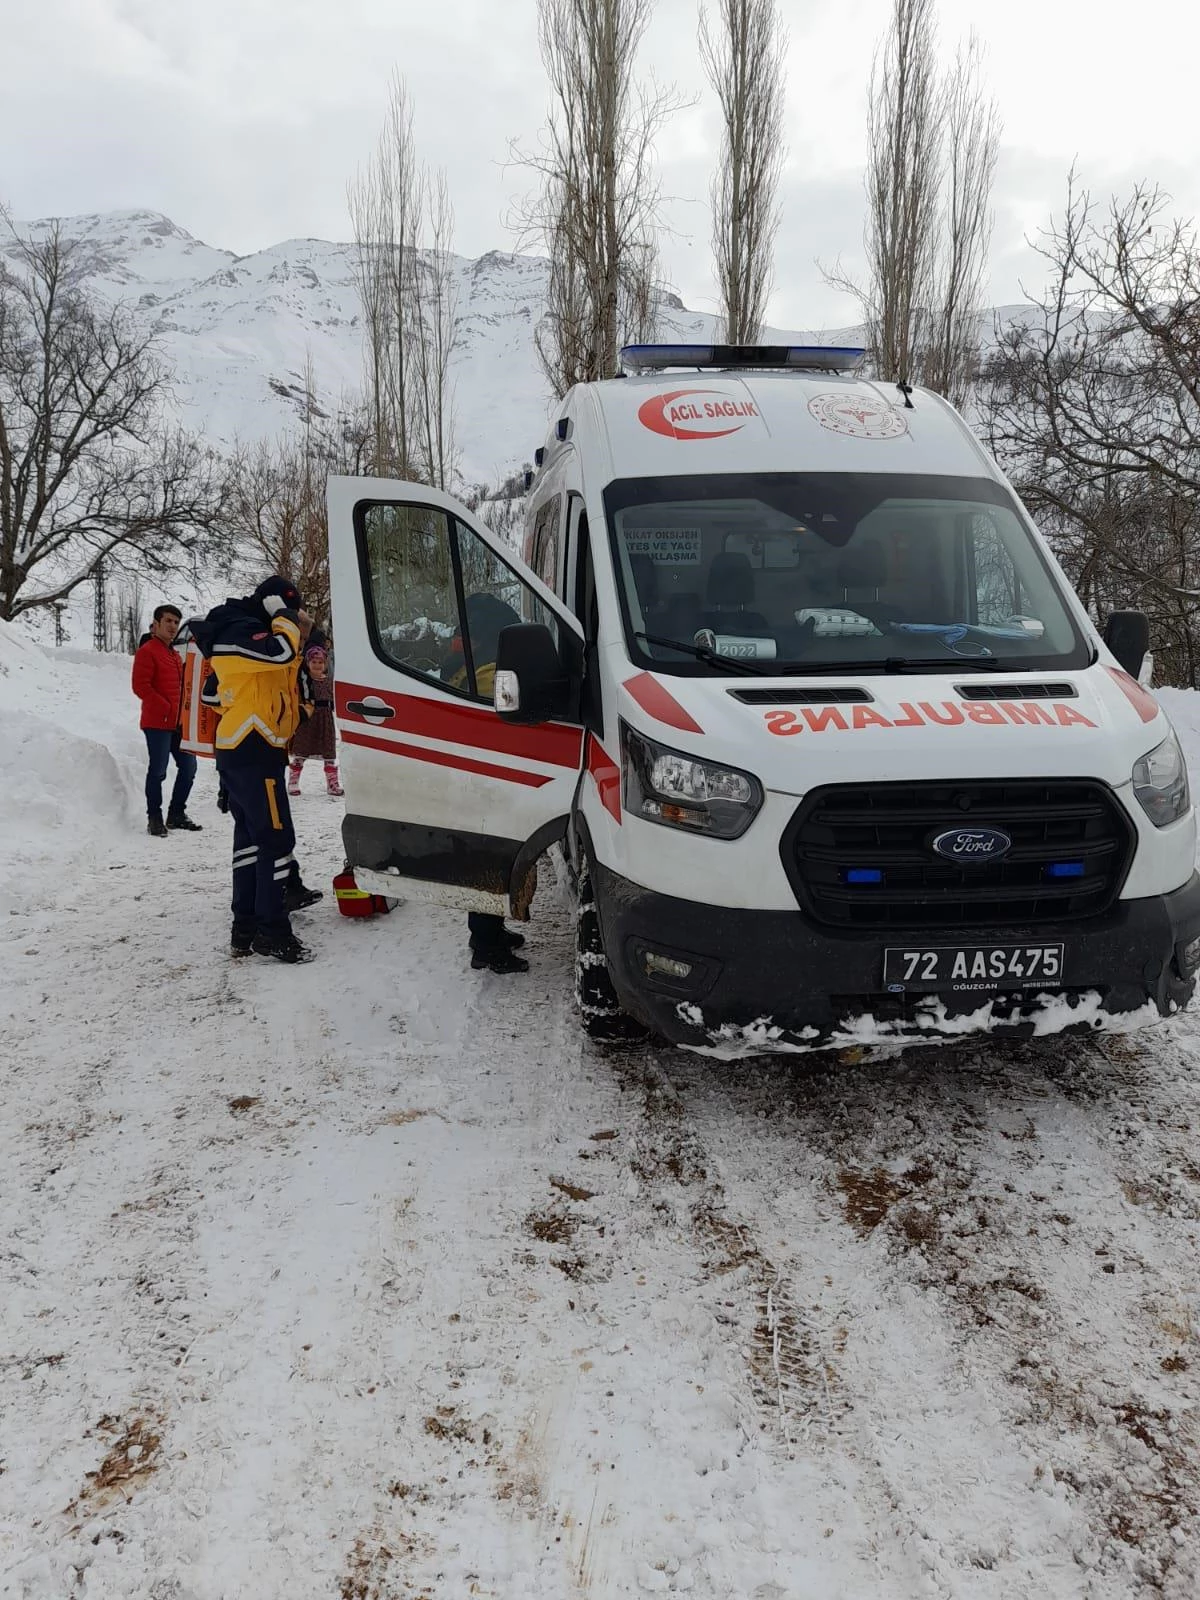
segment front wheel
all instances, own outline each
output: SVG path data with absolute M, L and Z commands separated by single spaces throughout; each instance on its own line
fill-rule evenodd
M 575 973 L 575 995 L 583 1030 L 589 1038 L 608 1043 L 634 1043 L 648 1038 L 648 1030 L 622 1010 L 613 984 L 604 946 L 588 858 L 584 854 L 579 870 L 577 890 Z

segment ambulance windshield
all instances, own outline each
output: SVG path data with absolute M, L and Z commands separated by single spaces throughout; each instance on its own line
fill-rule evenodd
M 913 475 L 772 473 L 629 479 L 610 484 L 605 500 L 631 658 L 661 671 L 706 675 L 723 672 L 726 659 L 782 675 L 819 672 L 989 669 L 1007 671 L 1083 668 L 1092 656 L 1053 574 L 1009 491 L 987 479 Z

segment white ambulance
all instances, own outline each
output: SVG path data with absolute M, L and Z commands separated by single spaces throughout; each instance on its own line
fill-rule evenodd
M 328 495 L 338 714 L 347 800 L 345 850 L 363 889 L 526 918 L 540 856 L 560 847 L 579 901 L 577 982 L 583 1026 L 601 1036 L 637 1024 L 672 1042 L 710 1048 L 738 1035 L 812 1046 L 880 1030 L 895 1036 L 1133 1024 L 1185 1005 L 1200 961 L 1200 900 L 1194 819 L 1183 756 L 1164 710 L 1138 681 L 1149 633 L 1141 613 L 1115 613 L 1100 635 L 1010 486 L 953 408 L 930 392 L 900 390 L 856 377 L 861 352 L 831 349 L 643 346 L 624 351 L 625 378 L 576 387 L 563 402 L 529 489 L 524 562 L 459 501 L 430 487 L 371 479 L 331 479 Z

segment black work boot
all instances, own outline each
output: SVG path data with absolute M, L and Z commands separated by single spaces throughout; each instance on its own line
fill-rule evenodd
M 294 882 L 288 882 L 285 892 L 285 909 L 289 914 L 306 909 L 323 899 L 323 891 L 306 886 L 298 879 Z
M 202 831 L 202 825 L 194 821 L 185 812 L 169 812 L 166 819 L 166 828 L 172 830 L 195 831 Z
M 516 954 L 513 948 L 507 941 L 472 948 L 471 966 L 475 970 L 489 970 L 499 975 L 505 975 L 528 972 L 529 962 Z
M 251 950 L 256 954 L 266 956 L 288 964 L 306 962 L 312 959 L 312 952 L 291 933 L 277 934 L 258 930 L 251 940 Z
M 237 958 L 247 957 L 252 953 L 254 934 L 254 929 L 239 928 L 236 924 L 232 927 L 230 943 L 230 953 L 232 957 Z
M 149 813 L 147 831 L 151 836 L 160 837 L 166 837 L 168 830 L 161 813 Z

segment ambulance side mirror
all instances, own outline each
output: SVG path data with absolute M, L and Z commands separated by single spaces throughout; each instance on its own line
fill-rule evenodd
M 1150 632 L 1148 618 L 1144 612 L 1131 610 L 1110 612 L 1104 630 L 1104 642 L 1125 671 L 1137 680 L 1140 675 L 1144 659 L 1150 647 Z
M 494 682 L 494 707 L 501 717 L 514 723 L 537 723 L 570 717 L 571 681 L 560 660 L 558 649 L 550 629 L 543 624 L 523 623 L 504 627 L 499 634 Z

